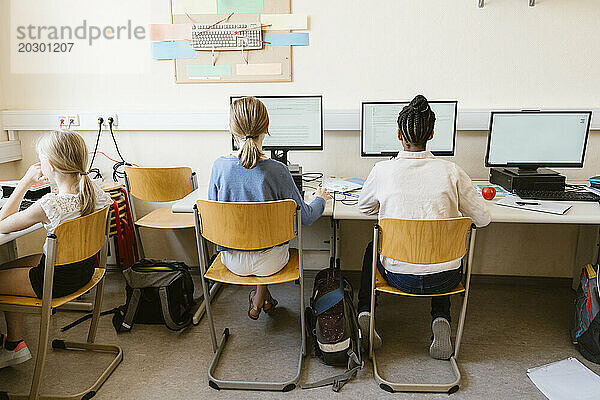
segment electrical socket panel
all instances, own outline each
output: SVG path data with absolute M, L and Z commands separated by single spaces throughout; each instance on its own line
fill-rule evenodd
M 109 123 L 108 120 L 111 116 L 113 119 L 113 128 L 118 126 L 119 125 L 118 116 L 117 114 L 105 113 L 107 114 L 102 114 L 98 117 L 101 118 L 103 118 L 103 126 L 105 127 L 109 127 Z
M 80 126 L 80 120 L 79 115 L 75 114 L 76 115 L 71 115 L 67 116 L 66 126 Z
M 68 129 L 71 127 L 80 126 L 80 120 L 79 115 L 75 114 L 71 115 L 63 116 L 62 115 L 58 117 L 58 123 L 60 128 Z

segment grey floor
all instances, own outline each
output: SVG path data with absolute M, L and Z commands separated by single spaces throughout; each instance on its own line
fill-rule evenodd
M 459 391 L 450 397 L 458 399 L 544 399 L 526 376 L 526 369 L 570 357 L 577 357 L 594 371 L 600 374 L 600 367 L 584 360 L 571 345 L 568 332 L 572 311 L 573 294 L 566 280 L 496 279 L 476 279 L 472 287 L 464 337 L 459 360 L 464 379 Z M 102 343 L 118 343 L 124 348 L 124 361 L 99 391 L 94 399 L 219 399 L 232 398 L 255 399 L 393 398 L 397 399 L 412 398 L 424 399 L 447 398 L 448 394 L 390 394 L 381 390 L 372 379 L 372 364 L 367 361 L 358 378 L 346 385 L 340 393 L 333 393 L 329 387 L 306 390 L 297 389 L 288 393 L 216 391 L 207 386 L 207 370 L 211 355 L 208 325 L 205 320 L 181 333 L 171 332 L 162 326 L 136 325 L 132 332 L 116 335 L 109 317 L 102 317 L 97 342 Z M 230 328 L 232 335 L 222 358 L 223 362 L 216 375 L 223 378 L 284 379 L 294 374 L 299 345 L 298 310 L 297 285 L 285 284 L 272 288 L 273 295 L 281 304 L 273 317 L 262 314 L 257 322 L 246 317 L 248 288 L 227 286 L 219 295 L 214 306 L 217 329 Z M 384 341 L 384 347 L 378 354 L 384 376 L 390 379 L 449 379 L 448 363 L 428 358 L 428 349 L 430 334 L 428 300 L 383 296 L 378 311 L 377 325 Z M 50 351 L 43 390 L 50 393 L 79 391 L 92 382 L 109 360 L 108 356 L 68 352 Z M 0 390 L 21 391 L 28 389 L 34 364 L 32 360 L 17 367 L 0 370 Z M 85 339 L 86 323 L 62 335 L 58 329 L 80 316 L 78 312 L 58 312 L 52 322 L 53 336 L 76 340 Z M 104 310 L 124 303 L 124 283 L 119 273 L 110 273 L 107 280 Z M 310 356 L 305 359 L 302 382 L 312 381 L 335 374 L 334 368 L 324 366 Z M 26 320 L 26 340 L 32 351 L 36 349 L 38 317 L 28 316 Z M 453 316 L 457 319 L 461 297 L 454 297 Z M 307 298 L 313 280 L 307 277 Z M 348 272 L 354 282 L 359 277 Z

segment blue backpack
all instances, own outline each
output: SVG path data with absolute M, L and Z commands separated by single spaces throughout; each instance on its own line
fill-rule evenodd
M 573 343 L 581 354 L 589 361 L 600 364 L 600 317 L 598 314 L 600 310 L 600 295 L 598 281 L 598 276 L 599 266 L 594 267 L 591 263 L 582 268 L 581 278 L 575 301 L 575 313 L 571 330 L 571 338 Z

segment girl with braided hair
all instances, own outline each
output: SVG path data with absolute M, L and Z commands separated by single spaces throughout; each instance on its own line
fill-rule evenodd
M 470 178 L 462 169 L 452 162 L 434 157 L 426 148 L 426 143 L 434 137 L 435 115 L 425 97 L 418 94 L 399 114 L 397 136 L 404 150 L 394 159 L 377 163 L 369 174 L 361 193 L 358 204 L 360 212 L 382 218 L 423 219 L 440 219 L 467 216 L 479 227 L 488 225 L 491 219 L 485 203 L 478 195 Z M 418 294 L 435 294 L 448 292 L 455 288 L 462 279 L 461 259 L 438 264 L 423 265 L 407 263 L 382 256 L 376 264 L 383 278 L 392 286 L 407 293 Z M 433 339 L 430 348 L 430 355 L 437 359 L 449 359 L 453 352 L 450 336 L 450 303 L 449 296 L 432 297 L 431 308 Z M 367 333 L 363 338 L 363 349 L 368 347 L 369 339 L 368 335 L 369 329 L 373 243 L 369 243 L 364 255 L 358 308 L 361 331 Z M 381 339 L 375 331 L 374 336 L 374 347 L 381 347 Z

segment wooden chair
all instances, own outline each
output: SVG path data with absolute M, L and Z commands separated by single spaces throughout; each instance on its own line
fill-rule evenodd
M 172 202 L 183 198 L 196 189 L 195 175 L 189 167 L 145 168 L 141 167 L 125 166 L 125 180 L 132 216 L 134 220 L 135 234 L 141 258 L 145 257 L 138 227 L 144 227 L 158 229 L 181 229 L 194 227 L 193 215 L 185 213 L 173 213 L 170 206 L 156 209 L 141 218 L 137 218 L 132 197 L 149 202 Z
M 398 391 L 413 392 L 444 392 L 453 393 L 458 390 L 461 379 L 461 375 L 456 361 L 458 357 L 466 313 L 471 274 L 473 253 L 475 241 L 476 229 L 470 218 L 458 218 L 434 220 L 413 220 L 382 218 L 374 228 L 373 240 L 374 246 L 372 265 L 373 270 L 372 283 L 369 354 L 372 359 L 375 379 L 381 388 L 390 392 Z M 378 372 L 376 358 L 373 349 L 373 336 L 375 328 L 375 295 L 377 291 L 390 294 L 417 297 L 428 297 L 459 294 L 463 292 L 464 296 L 455 343 L 454 353 L 449 360 L 456 379 L 450 383 L 438 384 L 430 383 L 416 384 L 390 382 L 382 378 Z M 446 262 L 463 257 L 467 252 L 467 238 L 469 238 L 468 245 L 468 259 L 464 278 L 465 284 L 460 283 L 455 289 L 447 293 L 431 295 L 418 295 L 405 293 L 389 285 L 381 276 L 376 265 L 377 259 L 380 255 L 404 262 L 418 264 L 432 264 Z
M 281 382 L 258 382 L 223 380 L 217 379 L 212 375 L 217 367 L 220 356 L 230 335 L 229 328 L 225 328 L 219 345 L 217 340 L 210 302 L 204 302 L 209 322 L 214 355 L 211 362 L 208 373 L 209 386 L 216 389 L 241 389 L 287 391 L 294 389 L 299 382 L 303 359 L 306 351 L 305 340 L 304 296 L 302 258 L 301 214 L 294 200 L 286 200 L 257 203 L 233 203 L 198 200 L 194 208 L 198 249 L 201 268 L 203 293 L 205 299 L 209 298 L 207 278 L 216 282 L 240 285 L 264 285 L 288 282 L 299 280 L 300 292 L 300 312 L 301 342 L 297 373 L 289 380 Z M 254 250 L 272 247 L 288 242 L 297 235 L 298 238 L 298 250 L 290 249 L 289 263 L 276 274 L 265 277 L 244 277 L 233 274 L 223 265 L 219 254 L 207 270 L 207 240 L 223 247 L 244 250 Z
M 108 241 L 108 215 L 110 206 L 89 215 L 61 223 L 56 229 L 54 233 L 47 236 L 47 251 L 45 264 L 43 294 L 42 299 L 22 296 L 0 296 L 0 310 L 7 311 L 40 314 L 41 318 L 38 347 L 33 378 L 29 394 L 10 394 L 0 391 L 0 398 L 21 399 L 88 399 L 94 396 L 99 388 L 108 378 L 123 359 L 123 352 L 119 346 L 94 344 L 102 303 Z M 96 291 L 93 313 L 86 343 L 65 341 L 56 339 L 52 341 L 52 349 L 57 350 L 81 350 L 104 353 L 115 353 L 114 359 L 92 386 L 80 393 L 71 395 L 39 395 L 43 375 L 49 335 L 50 321 L 54 309 L 69 302 L 95 287 Z M 52 295 L 54 271 L 54 267 L 84 260 L 99 253 L 99 263 L 90 282 L 71 295 L 53 299 Z

